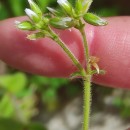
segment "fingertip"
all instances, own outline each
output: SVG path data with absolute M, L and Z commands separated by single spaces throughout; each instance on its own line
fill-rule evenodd
M 130 17 L 114 17 L 112 18 L 108 18 L 108 25 L 104 27 L 95 27 L 95 31 L 93 43 L 93 50 L 92 54 L 100 58 L 100 60 L 99 64 L 100 68 L 106 70 L 106 74 L 102 76 L 96 76 L 93 78 L 93 82 L 104 85 L 109 86 L 115 87 L 130 88 L 130 84 L 129 80 L 130 76 L 130 52 L 130 29 Z

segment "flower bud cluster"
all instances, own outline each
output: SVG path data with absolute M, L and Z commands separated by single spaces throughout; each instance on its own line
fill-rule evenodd
M 26 8 L 25 11 L 25 12 L 29 18 L 30 20 L 31 21 L 26 21 L 20 22 L 16 21 L 16 24 L 18 28 L 22 30 L 37 31 L 36 33 L 32 34 L 27 36 L 28 39 L 32 40 L 36 40 L 36 39 L 45 37 L 48 32 L 46 31 L 47 29 L 47 27 L 49 20 L 48 18 L 43 16 L 42 13 L 41 9 L 38 6 L 33 0 L 28 0 L 30 7 L 30 9 Z M 43 30 L 45 31 L 42 31 Z
M 23 30 L 36 31 L 26 37 L 31 40 L 35 40 L 39 38 L 48 37 L 56 41 L 58 36 L 59 35 L 55 34 L 51 28 L 52 27 L 59 29 L 68 29 L 74 27 L 80 31 L 84 39 L 85 39 L 86 35 L 85 37 L 84 28 L 85 22 L 92 25 L 97 26 L 102 26 L 107 25 L 107 21 L 92 13 L 90 13 L 88 12 L 90 7 L 92 3 L 92 0 L 76 0 L 75 5 L 74 7 L 68 0 L 57 0 L 57 2 L 63 11 L 63 13 L 52 8 L 48 7 L 46 8 L 48 9 L 50 13 L 47 15 L 43 15 L 41 10 L 37 4 L 32 0 L 28 0 L 29 6 L 30 4 L 30 9 L 26 8 L 25 11 L 30 20 L 21 22 L 16 21 L 16 24 L 19 29 Z M 66 47 L 63 42 L 59 40 L 60 38 L 58 40 L 60 43 L 61 47 L 65 46 L 64 47 L 63 49 L 66 50 L 66 53 L 69 53 L 69 57 L 71 55 L 71 59 L 75 59 L 71 53 Z M 91 62 L 89 62 L 96 70 L 96 72 L 94 70 L 93 74 L 96 73 L 100 73 L 100 70 L 96 62 L 92 62 L 92 59 Z M 84 47 L 86 48 L 85 51 L 85 55 L 87 59 L 88 60 L 89 60 L 88 51 L 87 47 L 88 47 L 86 40 L 84 40 Z M 72 61 L 77 64 L 77 61 Z M 80 68 L 82 67 L 77 66 Z M 79 73 L 78 76 L 80 75 Z
M 42 15 L 42 12 L 38 5 L 32 0 L 28 0 L 30 7 L 30 9 L 26 8 L 25 11 L 30 20 L 31 21 L 16 22 L 18 28 L 24 30 L 34 31 L 37 30 L 38 32 L 39 33 L 31 36 L 28 36 L 28 38 L 33 40 L 39 38 L 43 37 L 48 36 L 48 27 L 52 26 L 53 27 L 59 29 L 67 29 L 73 27 L 75 27 L 79 29 L 82 26 L 79 26 L 79 20 L 84 19 L 84 21 L 90 24 L 97 26 L 102 26 L 107 24 L 107 21 L 102 19 L 99 17 L 91 13 L 88 13 L 88 11 L 92 2 L 92 0 L 77 0 L 74 7 L 67 1 L 69 0 L 57 0 L 57 2 L 60 6 L 61 8 L 64 12 L 62 16 L 59 14 L 62 14 L 58 11 L 52 8 L 48 7 L 47 8 L 49 11 L 51 15 L 50 16 L 52 17 L 48 18 Z M 43 31 L 40 30 L 44 30 L 44 35 L 43 32 Z
M 88 11 L 92 3 L 92 0 L 77 0 L 75 4 L 75 7 L 72 6 L 71 3 L 68 2 L 68 0 L 57 0 L 57 2 L 60 6 L 64 12 L 63 16 L 58 16 L 58 11 L 56 11 L 56 10 L 49 7 L 47 8 L 55 17 L 51 19 L 50 20 L 50 25 L 51 25 L 56 28 L 64 29 L 68 28 L 75 27 L 79 29 L 82 26 L 78 27 L 79 25 L 79 20 L 84 19 L 84 21 L 95 26 L 103 26 L 107 24 L 107 21 L 102 19 L 94 14 L 90 13 L 88 13 Z M 72 20 L 67 20 L 65 19 L 70 19 Z

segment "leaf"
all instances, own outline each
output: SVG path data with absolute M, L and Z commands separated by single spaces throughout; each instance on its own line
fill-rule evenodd
M 49 88 L 51 89 L 48 89 L 43 93 L 42 98 L 45 102 L 48 101 L 55 100 L 56 97 L 57 99 L 57 92 L 53 89 Z
M 0 119 L 0 130 L 24 130 L 24 126 L 20 123 L 11 119 L 1 118 Z
M 30 123 L 27 127 L 27 130 L 47 130 L 42 124 L 34 122 Z
M 36 107 L 35 106 L 36 102 L 36 98 L 34 94 L 35 91 L 33 89 L 32 92 L 29 92 L 31 93 L 22 98 L 21 102 L 18 102 L 19 104 L 18 103 L 19 107 L 19 111 L 22 115 L 24 120 L 22 121 L 26 122 L 30 121 L 32 117 L 36 115 L 37 113 L 38 112 Z M 17 118 L 17 115 L 16 116 Z
M 26 87 L 27 83 L 27 78 L 25 74 L 23 73 L 18 72 L 18 73 L 8 75 L 0 76 L 0 86 L 4 88 L 8 91 L 12 93 L 17 94 L 19 92 L 20 92 Z
M 47 130 L 43 125 L 39 123 L 33 122 L 27 125 L 26 126 L 19 122 L 12 119 L 0 118 L 0 130 Z
M 4 117 L 7 118 L 12 117 L 14 113 L 14 109 L 11 101 L 10 102 L 10 98 L 8 94 L 5 94 L 1 100 L 0 103 L 0 108 L 1 114 L 0 112 L 0 117 Z

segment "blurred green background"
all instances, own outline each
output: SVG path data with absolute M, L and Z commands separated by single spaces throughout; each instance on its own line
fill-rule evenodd
M 44 127 L 44 122 L 40 123 L 41 122 L 39 117 L 41 113 L 46 113 L 50 116 L 62 109 L 65 104 L 71 100 L 78 96 L 82 97 L 83 91 L 81 80 L 77 80 L 71 81 L 67 79 L 54 78 L 50 78 L 33 75 L 28 74 L 23 72 L 19 72 L 19 71 L 9 67 L 2 62 L 0 62 L 0 130 L 46 130 L 45 125 Z M 99 86 L 94 84 L 93 87 L 93 97 L 92 110 L 95 112 L 102 110 L 107 107 L 104 105 L 108 105 L 107 111 L 112 112 L 114 111 L 115 113 L 121 115 L 119 116 L 125 120 L 130 119 L 130 101 L 129 103 L 130 92 L 123 90 L 104 87 Z M 95 0 L 92 5 L 91 11 L 99 15 L 104 17 L 113 16 L 126 15 L 130 15 L 130 0 Z M 0 0 L 0 20 L 4 20 L 4 19 L 12 17 L 25 15 L 24 10 L 27 7 L 29 7 L 27 0 Z M 47 12 L 46 7 L 48 6 L 57 8 L 56 0 L 36 0 L 45 14 Z M 111 102 L 109 104 L 105 104 L 104 99 L 107 97 L 113 97 Z M 70 2 L 74 3 L 76 1 L 72 0 Z

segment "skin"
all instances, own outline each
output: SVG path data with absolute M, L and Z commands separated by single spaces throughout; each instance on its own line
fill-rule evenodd
M 35 41 L 31 41 L 25 38 L 31 32 L 18 30 L 15 26 L 14 21 L 17 20 L 22 21 L 28 18 L 24 17 L 21 17 L 19 18 L 14 18 L 5 20 L 0 22 L 0 59 L 8 64 L 13 67 L 30 73 L 42 75 L 52 77 L 69 77 L 72 72 L 76 71 L 75 67 L 71 61 L 61 48 L 53 41 L 47 38 L 41 39 Z M 130 75 L 130 17 L 115 17 L 111 18 L 108 18 L 108 26 L 97 27 L 89 25 L 86 26 L 86 30 L 87 38 L 89 43 L 89 47 L 91 55 L 96 56 L 100 58 L 99 64 L 100 68 L 106 70 L 106 75 L 97 75 L 93 77 L 92 81 L 99 84 L 107 86 L 114 87 L 130 88 L 130 81 L 129 83 Z M 76 29 L 72 29 L 72 31 L 68 30 L 61 31 L 55 30 L 62 39 L 77 58 L 83 66 L 85 66 L 83 49 L 82 40 L 80 34 Z

